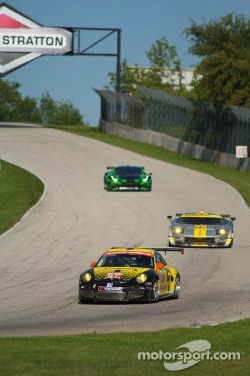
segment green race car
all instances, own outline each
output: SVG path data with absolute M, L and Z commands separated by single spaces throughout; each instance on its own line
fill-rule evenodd
M 143 167 L 133 166 L 125 165 L 127 166 L 108 167 L 106 172 L 104 175 L 104 189 L 111 191 L 151 191 L 152 187 L 152 176 L 151 178 L 152 173 L 147 173 Z

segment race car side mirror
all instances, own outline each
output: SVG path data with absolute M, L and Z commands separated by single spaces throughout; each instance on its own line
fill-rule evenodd
M 171 223 L 172 221 L 171 222 L 172 216 L 170 215 L 166 217 L 170 220 Z
M 164 264 L 162 263 L 156 263 L 156 269 L 163 269 L 164 268 Z
M 236 217 L 231 217 L 232 222 L 233 221 L 236 220 Z
M 91 263 L 91 266 L 92 268 L 96 266 L 97 262 L 95 261 Z

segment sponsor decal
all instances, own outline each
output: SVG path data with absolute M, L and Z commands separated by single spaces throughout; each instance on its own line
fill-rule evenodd
M 107 286 L 98 286 L 98 291 L 122 291 L 122 287 L 114 287 L 113 284 L 107 284 Z
M 122 279 L 122 273 L 118 272 L 109 272 L 111 273 L 107 273 L 104 278 L 107 279 Z
M 148 250 L 150 251 L 133 251 L 127 250 L 129 251 L 125 251 L 117 250 L 119 251 L 115 251 L 105 252 L 104 256 L 105 255 L 114 255 L 118 254 L 123 255 L 130 255 L 131 257 L 135 256 L 142 255 L 150 257 L 154 258 L 153 257 L 152 251 Z

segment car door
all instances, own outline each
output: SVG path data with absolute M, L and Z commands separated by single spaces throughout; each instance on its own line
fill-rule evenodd
M 167 268 L 167 264 L 165 260 L 160 253 L 156 252 L 155 255 L 156 263 L 159 263 L 163 265 L 165 267 L 158 269 L 158 272 L 160 284 L 160 294 L 164 294 L 169 291 L 170 274 L 168 269 Z

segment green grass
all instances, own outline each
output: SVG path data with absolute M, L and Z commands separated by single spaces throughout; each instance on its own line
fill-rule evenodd
M 158 353 L 160 350 L 164 353 L 180 352 L 176 348 L 190 341 L 201 339 L 209 341 L 212 346 L 211 351 L 212 355 L 216 352 L 225 354 L 229 352 L 240 353 L 241 360 L 203 360 L 192 367 L 173 374 L 213 376 L 244 376 L 249 374 L 250 356 L 250 318 L 238 322 L 212 326 L 206 326 L 194 329 L 182 328 L 141 333 L 89 334 L 71 336 L 45 337 L 12 337 L 0 338 L 0 376 L 33 375 L 96 375 L 100 376 L 125 375 L 137 376 L 144 375 L 164 375 L 172 373 L 164 368 L 164 360 L 137 360 L 138 352 Z M 250 206 L 250 174 L 227 168 L 220 167 L 167 151 L 163 148 L 133 141 L 102 133 L 94 128 L 80 126 L 76 127 L 60 127 L 60 129 L 104 142 L 170 163 L 206 173 L 230 184 L 241 194 L 248 206 Z M 35 204 L 43 192 L 43 185 L 38 179 L 21 169 L 3 161 L 0 173 L 0 191 L 1 199 L 0 206 L 1 220 L 0 234 L 6 230 L 20 219 L 27 209 Z
M 44 189 L 43 183 L 36 177 L 30 173 L 20 168 L 5 161 L 1 161 L 0 178 L 0 234 L 4 233 L 20 220 L 25 213 L 38 201 L 42 194 Z
M 250 346 L 249 342 L 250 320 L 243 320 L 239 322 L 215 326 L 206 326 L 194 329 L 183 329 L 185 328 L 163 330 L 155 332 L 143 333 L 90 334 L 69 336 L 49 337 L 34 337 L 0 338 L 0 352 L 1 376 L 22 375 L 89 375 L 107 376 L 165 375 L 171 373 L 164 368 L 164 360 L 138 360 L 138 352 L 158 353 L 161 351 L 165 353 L 182 352 L 187 350 L 182 349 L 176 350 L 179 346 L 191 341 L 203 339 L 211 343 L 211 355 L 222 353 L 225 357 L 225 353 L 239 353 L 240 360 L 202 360 L 197 364 L 183 371 L 175 372 L 173 374 L 213 376 L 244 376 L 248 374 L 250 361 Z

